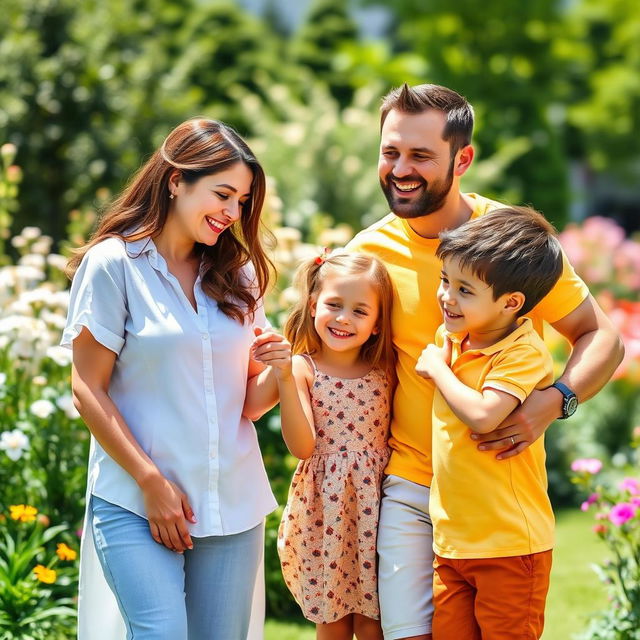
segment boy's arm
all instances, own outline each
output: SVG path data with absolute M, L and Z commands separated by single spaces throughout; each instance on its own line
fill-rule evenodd
M 595 300 L 589 295 L 579 306 L 563 318 L 552 323 L 553 327 L 561 333 L 572 345 L 572 352 L 560 380 L 575 392 L 582 403 L 594 395 L 606 384 L 622 359 L 625 350 L 618 333 Z M 520 407 L 515 410 L 494 432 L 476 437 L 481 450 L 500 450 L 497 459 L 507 458 L 518 454 L 543 435 L 550 424 L 561 415 L 562 396 L 556 388 L 550 387 L 542 390 L 535 390 Z
M 520 400 L 511 394 L 491 388 L 487 388 L 479 391 L 469 387 L 459 380 L 449 367 L 447 353 L 447 346 L 440 348 L 433 344 L 427 346 L 420 357 L 416 369 L 418 374 L 432 379 L 454 414 L 475 433 L 486 433 L 492 431 L 520 404 Z

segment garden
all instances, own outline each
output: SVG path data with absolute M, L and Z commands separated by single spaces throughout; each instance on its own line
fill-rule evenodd
M 503 0 L 480 15 L 469 5 L 452 14 L 445 1 L 420 10 L 412 0 L 385 2 L 388 20 L 384 36 L 364 35 L 352 10 L 373 10 L 382 3 L 315 1 L 299 26 L 286 25 L 276 3 L 259 16 L 232 2 L 210 3 L 146 0 L 140 3 L 9 0 L 0 35 L 0 640 L 65 640 L 75 636 L 79 545 L 84 507 L 89 435 L 74 407 L 70 391 L 70 352 L 58 346 L 66 315 L 69 283 L 63 272 L 70 251 L 88 238 L 101 210 L 175 122 L 200 112 L 231 122 L 249 141 L 269 175 L 264 218 L 276 241 L 271 252 L 279 274 L 266 306 L 273 325 L 281 326 L 292 301 L 291 276 L 299 260 L 323 247 L 343 246 L 356 231 L 387 213 L 376 177 L 379 99 L 391 85 L 429 80 L 460 89 L 476 107 L 478 156 L 464 188 L 510 202 L 531 202 L 557 224 L 566 254 L 621 334 L 627 353 L 610 383 L 568 420 L 552 425 L 547 434 L 549 489 L 558 518 L 558 539 L 544 639 L 640 640 L 640 238 L 629 208 L 640 158 L 629 140 L 640 124 L 638 78 L 640 59 L 632 53 L 640 35 L 640 23 L 631 2 L 579 0 L 569 8 L 554 0 L 526 7 Z M 275 548 L 276 532 L 296 460 L 285 452 L 276 408 L 256 424 L 269 479 L 280 506 L 268 519 L 265 546 L 268 640 L 313 637 L 313 627 L 304 623 L 282 580 Z M 566 344 L 550 329 L 546 336 L 560 372 L 568 354 Z M 487 26 L 482 39 L 474 26 L 482 19 Z

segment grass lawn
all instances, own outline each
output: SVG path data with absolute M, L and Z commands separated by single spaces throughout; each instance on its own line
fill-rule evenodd
M 577 510 L 568 510 L 557 513 L 557 541 L 552 572 L 550 590 L 547 602 L 545 632 L 542 640 L 571 640 L 572 635 L 584 630 L 589 614 L 606 607 L 606 600 L 601 586 L 595 574 L 590 568 L 590 564 L 602 560 L 606 554 L 606 548 L 590 529 L 593 523 L 593 513 L 583 513 Z M 314 626 L 310 623 L 302 624 L 270 619 L 265 625 L 265 640 L 315 640 Z
M 568 510 L 557 513 L 556 545 L 552 571 L 550 589 L 547 601 L 545 629 L 542 640 L 570 640 L 574 634 L 584 631 L 590 614 L 606 608 L 607 603 L 603 588 L 590 565 L 602 561 L 607 555 L 607 550 L 603 542 L 598 539 L 591 529 L 594 523 L 593 512 L 584 513 L 577 510 Z

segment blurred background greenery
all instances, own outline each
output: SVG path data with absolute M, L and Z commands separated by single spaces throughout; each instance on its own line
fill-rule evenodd
M 426 82 L 445 84 L 464 94 L 475 107 L 477 159 L 463 187 L 506 202 L 532 204 L 563 229 L 562 241 L 569 256 L 620 329 L 628 355 L 609 386 L 566 423 L 548 431 L 550 491 L 557 509 L 577 505 L 578 497 L 566 471 L 574 456 L 599 456 L 620 470 L 631 464 L 630 433 L 640 422 L 640 245 L 634 239 L 640 220 L 640 14 L 633 0 L 494 0 L 480 4 L 474 0 L 237 0 L 3 0 L 0 24 L 0 144 L 4 143 L 0 179 L 0 425 L 14 456 L 0 454 L 1 512 L 11 504 L 31 502 L 70 533 L 81 525 L 87 437 L 68 399 L 68 362 L 55 349 L 66 304 L 60 256 L 86 239 L 100 211 L 178 121 L 199 114 L 227 121 L 249 140 L 270 178 L 264 217 L 279 241 L 274 255 L 281 275 L 267 306 L 274 323 L 280 324 L 290 304 L 290 276 L 299 258 L 323 246 L 341 246 L 359 229 L 387 213 L 376 175 L 380 98 L 393 86 Z M 544 638 L 564 640 L 587 618 L 565 612 L 602 606 L 597 598 L 582 597 L 584 581 L 572 595 L 571 569 L 561 563 L 549 614 L 558 635 L 551 628 Z M 274 410 L 257 425 L 271 483 L 282 506 L 296 461 L 287 454 L 280 438 L 278 413 Z M 268 615 L 282 619 L 299 615 L 283 583 L 274 545 L 280 510 L 269 517 L 266 542 Z M 575 559 L 575 532 L 584 526 L 584 567 L 592 550 L 585 520 L 561 514 L 567 558 Z M 303 637 L 298 629 L 286 631 L 271 620 L 272 638 Z M 560 367 L 567 350 L 560 340 L 551 339 Z M 68 598 L 75 590 L 71 579 L 60 597 Z

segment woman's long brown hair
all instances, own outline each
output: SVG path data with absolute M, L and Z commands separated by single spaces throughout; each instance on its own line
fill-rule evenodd
M 86 252 L 93 246 L 108 237 L 118 237 L 130 242 L 157 235 L 163 229 L 169 210 L 169 178 L 176 169 L 180 171 L 180 179 L 191 185 L 202 177 L 221 172 L 239 162 L 249 167 L 253 177 L 250 196 L 244 204 L 239 221 L 219 237 L 217 243 L 211 247 L 197 244 L 196 248 L 201 254 L 201 281 L 204 292 L 217 301 L 220 309 L 224 314 L 241 322 L 255 311 L 257 300 L 265 294 L 273 267 L 262 246 L 260 217 L 265 195 L 265 177 L 263 169 L 248 146 L 232 128 L 220 122 L 203 118 L 193 118 L 177 126 L 167 137 L 163 144 L 134 176 L 128 186 L 106 211 L 89 242 L 74 252 L 67 265 L 67 275 L 72 278 Z M 247 280 L 243 267 L 251 261 L 255 271 L 255 281 Z

